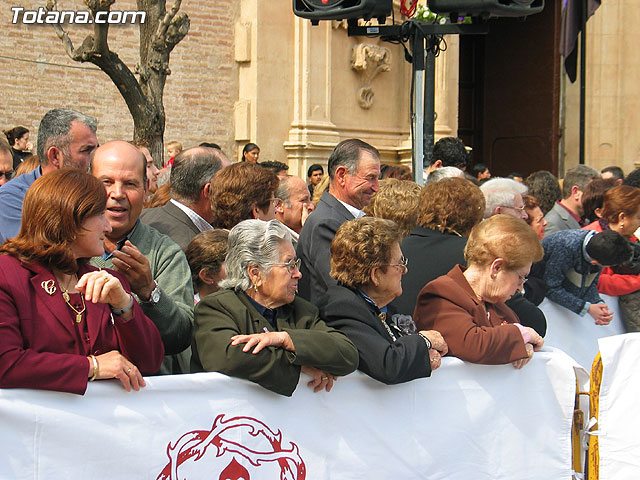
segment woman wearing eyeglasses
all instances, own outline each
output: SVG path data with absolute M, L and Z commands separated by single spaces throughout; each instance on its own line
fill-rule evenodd
M 220 283 L 222 289 L 202 299 L 195 309 L 195 328 L 193 346 L 192 371 L 213 371 L 249 380 L 277 393 L 290 396 L 298 385 L 300 372 L 308 374 L 313 378 L 308 384 L 316 392 L 323 390 L 330 391 L 337 376 L 347 375 L 357 368 L 358 356 L 355 346 L 340 332 L 327 326 L 319 317 L 315 306 L 295 295 L 300 277 L 300 260 L 296 258 L 289 233 L 279 221 L 244 220 L 229 232 L 228 250 L 225 261 L 227 278 Z
M 339 283 L 330 287 L 319 303 L 322 318 L 331 326 L 343 332 L 357 347 L 359 354 L 359 370 L 384 384 L 396 384 L 423 377 L 427 377 L 440 366 L 441 355 L 447 354 L 447 347 L 441 335 L 436 331 L 417 331 L 410 316 L 393 314 L 388 308 L 389 302 L 402 293 L 401 278 L 407 271 L 407 262 L 400 249 L 401 233 L 393 221 L 370 217 L 366 217 L 342 223 L 331 245 L 331 275 Z
M 417 328 L 435 329 L 441 332 L 449 348 L 449 354 L 471 363 L 488 364 L 503 364 L 512 363 L 515 368 L 522 368 L 543 345 L 543 338 L 531 328 L 520 325 L 518 317 L 505 303 L 517 291 L 521 289 L 527 278 L 532 262 L 542 260 L 543 250 L 536 233 L 522 219 L 499 213 L 483 221 L 472 229 L 464 251 L 467 267 L 456 266 L 448 273 L 428 283 L 419 294 L 414 315 Z

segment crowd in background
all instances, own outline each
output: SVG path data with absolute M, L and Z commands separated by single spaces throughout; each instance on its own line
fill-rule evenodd
M 446 354 L 480 364 L 511 364 L 519 370 L 543 347 L 548 322 L 539 307 L 545 297 L 601 326 L 610 323 L 613 315 L 599 294 L 618 296 L 626 331 L 637 331 L 640 308 L 636 231 L 640 226 L 640 169 L 625 177 L 619 166 L 598 171 L 582 164 L 567 171 L 561 182 L 548 170 L 496 178 L 480 159 L 474 162 L 461 140 L 449 137 L 439 140 L 423 173 L 426 186 L 416 185 L 407 166 L 381 164 L 378 149 L 358 139 L 341 140 L 325 163 L 310 165 L 305 179 L 288 174 L 288 165 L 276 159 L 261 159 L 259 145 L 247 143 L 240 162 L 232 163 L 217 144 L 205 142 L 186 149 L 177 141 L 166 143 L 167 161 L 162 166 L 151 157 L 148 144 L 114 139 L 100 146 L 97 139 L 98 120 L 72 109 L 49 110 L 39 125 L 35 152 L 27 129 L 19 126 L 6 131 L 7 142 L 0 142 L 0 324 L 0 387 L 27 387 L 83 394 L 89 381 L 116 378 L 127 390 L 143 388 L 145 375 L 214 371 L 253 381 L 277 393 L 291 396 L 304 372 L 315 391 L 330 391 L 336 379 L 357 369 L 387 385 L 432 375 Z

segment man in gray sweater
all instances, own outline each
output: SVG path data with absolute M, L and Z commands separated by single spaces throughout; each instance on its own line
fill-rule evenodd
M 101 146 L 95 151 L 91 161 L 91 173 L 104 183 L 108 195 L 106 215 L 112 230 L 105 234 L 105 256 L 92 258 L 91 264 L 97 267 L 114 269 L 127 279 L 144 312 L 158 327 L 164 344 L 166 356 L 159 374 L 189 373 L 194 300 L 190 270 L 186 257 L 178 245 L 167 236 L 140 222 L 139 218 L 148 186 L 145 158 L 136 148 L 124 141 L 112 141 Z

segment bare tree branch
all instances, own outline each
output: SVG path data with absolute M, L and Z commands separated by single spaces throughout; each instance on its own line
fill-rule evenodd
M 62 40 L 65 51 L 70 58 L 74 60 L 79 61 L 79 59 L 75 58 L 76 53 L 73 44 L 66 31 L 62 28 L 61 24 L 54 24 L 54 28 L 57 36 Z M 57 0 L 49 0 L 44 8 L 48 11 L 57 10 Z
M 175 0 L 175 1 L 171 9 L 167 12 L 162 20 L 159 24 L 155 35 L 157 39 L 165 37 L 166 32 L 169 26 L 179 9 L 181 5 L 182 0 Z

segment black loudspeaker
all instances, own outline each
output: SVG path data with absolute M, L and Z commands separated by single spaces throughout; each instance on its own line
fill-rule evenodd
M 295 15 L 306 19 L 310 19 L 315 25 L 320 20 L 332 20 L 355 19 L 361 18 L 368 20 L 372 18 L 376 18 L 382 20 L 391 14 L 393 6 L 391 0 L 293 0 L 293 11 Z
M 461 16 L 481 17 L 485 18 L 492 17 L 523 17 L 541 12 L 544 7 L 544 0 L 428 0 L 428 6 L 431 11 L 440 14 Z

